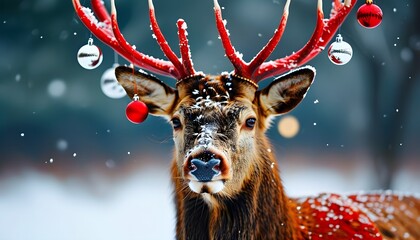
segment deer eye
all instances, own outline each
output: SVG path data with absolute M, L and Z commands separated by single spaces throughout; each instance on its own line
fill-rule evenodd
M 247 128 L 252 129 L 254 128 L 256 121 L 256 119 L 254 118 L 249 118 L 245 121 L 247 122 L 245 123 Z
M 177 130 L 181 128 L 181 122 L 179 118 L 174 118 L 171 120 L 172 124 L 174 130 Z

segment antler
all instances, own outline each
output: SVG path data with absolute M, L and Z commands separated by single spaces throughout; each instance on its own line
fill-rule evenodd
M 345 0 L 344 4 L 339 0 L 333 0 L 333 6 L 329 19 L 324 19 L 322 7 L 322 0 L 318 0 L 317 23 L 313 35 L 304 47 L 289 56 L 275 60 L 266 62 L 265 61 L 275 49 L 281 38 L 286 25 L 289 12 L 290 0 L 286 0 L 286 2 L 280 23 L 273 36 L 257 55 L 248 63 L 242 59 L 242 54 L 236 51 L 231 42 L 228 31 L 226 28 L 226 22 L 223 20 L 221 10 L 217 0 L 214 0 L 214 6 L 217 29 L 218 29 L 226 55 L 234 66 L 235 74 L 245 78 L 251 79 L 256 83 L 264 79 L 281 74 L 304 64 L 313 58 L 322 51 L 331 39 L 346 17 L 354 6 L 357 0 Z
M 159 46 L 169 61 L 155 58 L 142 53 L 136 50 L 135 46 L 130 45 L 123 36 L 119 29 L 117 19 L 117 14 L 114 0 L 111 0 L 111 15 L 107 12 L 102 0 L 91 0 L 93 12 L 88 8 L 81 5 L 79 0 L 72 0 L 76 12 L 80 19 L 85 25 L 95 36 L 113 49 L 119 54 L 135 65 L 139 67 L 161 75 L 170 76 L 179 80 L 191 75 L 195 75 L 196 71 L 194 70 L 189 48 L 186 29 L 187 29 L 186 23 L 182 19 L 178 20 L 178 31 L 181 56 L 181 61 L 172 50 L 163 35 L 159 27 L 155 16 L 155 12 L 152 0 L 149 0 L 149 14 L 152 30 Z

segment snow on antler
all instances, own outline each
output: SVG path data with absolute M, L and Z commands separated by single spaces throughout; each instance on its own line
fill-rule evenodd
M 179 41 L 181 56 L 183 63 L 183 65 L 188 76 L 195 75 L 196 73 L 193 67 L 193 64 L 191 58 L 191 54 L 187 36 L 188 35 L 186 29 L 187 29 L 187 25 L 185 21 L 183 19 L 179 19 L 177 22 Z
M 289 56 L 271 61 L 264 62 L 275 49 L 282 36 L 286 24 L 289 11 L 290 0 L 287 0 L 284 9 L 280 23 L 273 36 L 257 55 L 248 63 L 243 60 L 241 54 L 235 50 L 231 42 L 228 31 L 226 27 L 226 23 L 223 19 L 220 7 L 217 0 L 214 0 L 214 6 L 217 29 L 218 29 L 226 55 L 232 63 L 236 74 L 242 77 L 250 79 L 257 83 L 261 80 L 281 74 L 304 64 L 313 58 L 322 51 L 331 39 L 346 17 L 354 6 L 357 0 L 347 0 L 343 3 L 339 0 L 333 0 L 333 8 L 329 19 L 324 19 L 322 7 L 322 0 L 318 0 L 317 21 L 316 27 L 311 38 L 303 48 Z

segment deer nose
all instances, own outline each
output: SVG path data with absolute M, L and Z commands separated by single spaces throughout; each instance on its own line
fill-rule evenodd
M 201 159 L 195 158 L 190 161 L 189 166 L 191 170 L 189 173 L 195 177 L 196 177 L 199 182 L 208 182 L 212 180 L 214 176 L 217 176 L 221 174 L 220 166 L 221 160 L 213 158 L 206 162 L 207 161 L 205 161 Z

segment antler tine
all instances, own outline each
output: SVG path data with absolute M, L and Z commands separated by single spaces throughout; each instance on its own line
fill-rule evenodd
M 276 47 L 281 39 L 282 36 L 284 32 L 286 26 L 289 13 L 289 9 L 291 0 L 287 0 L 285 5 L 284 8 L 283 15 L 281 19 L 278 27 L 275 31 L 274 35 L 273 36 L 269 41 L 255 57 L 256 58 L 252 59 L 249 65 L 249 71 L 251 75 L 250 78 L 254 74 L 255 70 L 269 57 Z
M 183 67 L 176 66 L 170 61 L 161 60 L 144 54 L 137 51 L 130 45 L 127 42 L 122 35 L 118 27 L 118 23 L 116 19 L 116 12 L 114 0 L 111 0 L 111 16 L 105 8 L 102 1 L 98 0 L 92 0 L 92 7 L 99 20 L 95 16 L 89 9 L 81 5 L 80 0 L 72 0 L 76 13 L 80 19 L 84 24 L 96 37 L 116 51 L 119 54 L 135 65 L 139 67 L 157 74 L 173 77 L 177 79 L 181 79 L 187 75 L 183 71 Z
M 173 51 L 169 45 L 161 31 L 156 19 L 154 6 L 152 0 L 148 0 L 149 10 L 149 16 L 151 24 L 151 28 L 154 33 L 154 36 L 162 51 L 165 55 L 173 64 L 183 77 L 187 75 L 183 66 L 178 57 Z
M 180 50 L 184 68 L 187 74 L 187 76 L 195 75 L 196 71 L 194 70 L 192 61 L 190 48 L 189 45 L 187 36 L 188 34 L 186 30 L 187 29 L 187 25 L 185 21 L 183 19 L 179 19 L 177 22 L 179 41 Z
M 222 43 L 225 50 L 226 55 L 233 65 L 235 69 L 235 74 L 239 75 L 243 77 L 247 77 L 249 75 L 247 72 L 247 65 L 243 60 L 241 54 L 235 50 L 233 46 L 229 37 L 229 34 L 226 28 L 226 23 L 223 19 L 222 17 L 221 8 L 217 0 L 214 0 L 214 8 L 216 21 L 216 25 L 219 32 Z
M 253 75 L 253 79 L 258 82 L 264 79 L 278 75 L 300 66 L 312 59 L 321 52 L 330 41 L 335 33 L 351 10 L 354 7 L 357 0 L 345 0 L 344 4 L 337 0 L 333 0 L 333 9 L 331 10 L 330 19 L 323 19 L 322 0 L 318 0 L 318 12 L 317 25 L 311 38 L 305 46 L 295 53 L 287 57 L 263 63 Z
M 91 2 L 92 8 L 95 14 L 98 18 L 100 22 L 105 22 L 110 23 L 111 19 L 111 18 L 108 12 L 104 6 L 103 1 L 101 0 L 92 0 Z

